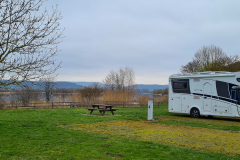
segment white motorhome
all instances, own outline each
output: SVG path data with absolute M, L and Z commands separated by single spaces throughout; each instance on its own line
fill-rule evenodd
M 213 72 L 212 71 L 208 72 L 188 73 L 176 74 L 169 76 L 169 107 L 168 105 L 169 112 L 180 113 L 186 113 L 191 115 L 191 117 L 196 118 L 200 117 L 200 115 L 215 116 L 219 116 L 240 117 L 240 72 L 225 72 L 217 71 Z

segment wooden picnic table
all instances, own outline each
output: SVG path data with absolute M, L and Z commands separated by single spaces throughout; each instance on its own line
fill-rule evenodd
M 94 110 L 98 110 L 102 115 L 104 115 L 106 111 L 110 111 L 112 114 L 113 115 L 114 115 L 114 111 L 118 110 L 119 109 L 115 109 L 111 108 L 114 106 L 112 105 L 98 104 L 92 104 L 92 108 L 86 108 L 90 111 L 92 111 L 90 113 L 91 115 Z

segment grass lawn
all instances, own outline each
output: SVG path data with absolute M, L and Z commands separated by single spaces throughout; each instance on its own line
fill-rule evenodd
M 195 149 L 191 149 L 153 142 L 137 140 L 133 138 L 127 138 L 105 134 L 90 132 L 83 130 L 77 130 L 69 129 L 67 126 L 90 123 L 107 122 L 122 120 L 139 121 L 147 119 L 147 107 L 143 107 L 139 108 L 120 108 L 116 111 L 116 115 L 98 116 L 97 112 L 93 115 L 89 115 L 89 111 L 84 108 L 52 109 L 38 109 L 34 110 L 30 109 L 22 110 L 0 110 L 0 159 L 74 159 L 217 159 L 240 159 L 240 156 L 204 151 Z M 227 119 L 219 119 L 222 121 L 226 121 L 226 125 L 217 124 L 218 118 L 210 119 L 202 118 L 197 121 L 184 120 L 190 116 L 183 116 L 176 114 L 168 113 L 166 105 L 159 108 L 155 106 L 154 111 L 154 119 L 161 119 L 161 117 L 172 117 L 174 119 L 168 119 L 165 121 L 152 122 L 167 125 L 172 125 L 176 127 L 181 126 L 190 126 L 208 128 L 217 130 L 240 131 L 240 126 L 229 126 L 227 122 L 230 121 L 230 123 L 235 120 Z M 181 117 L 179 121 L 173 117 L 176 117 Z M 204 125 L 199 125 L 200 122 Z

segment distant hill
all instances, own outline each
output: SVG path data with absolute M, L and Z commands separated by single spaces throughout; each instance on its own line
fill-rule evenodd
M 82 88 L 86 86 L 92 85 L 93 83 L 97 83 L 102 86 L 103 86 L 103 83 L 99 82 L 76 82 L 60 81 L 56 81 L 58 82 L 54 82 L 56 83 L 55 88 Z M 164 89 L 168 88 L 168 85 L 162 85 L 152 84 L 154 85 L 148 84 L 136 84 L 136 89 L 140 89 L 140 90 L 144 89 L 150 91 L 150 92 L 154 90 L 155 89 Z M 43 89 L 43 83 L 45 82 L 41 81 L 36 82 L 34 83 L 39 85 L 32 85 L 32 83 L 27 81 L 25 82 L 24 83 L 24 84 L 32 87 L 32 88 L 39 89 Z M 18 87 L 13 85 L 11 86 L 9 87 L 11 88 L 16 88 Z
M 68 88 L 66 89 L 73 88 L 83 88 L 83 86 L 75 84 L 76 83 L 70 82 L 62 81 L 59 81 L 55 82 L 55 88 Z M 26 82 L 21 83 L 26 86 L 30 86 L 31 88 L 38 89 L 44 89 L 44 82 L 42 81 L 34 82 L 34 84 L 28 81 L 24 81 Z M 10 88 L 17 88 L 20 86 L 12 85 L 11 84 Z
M 89 86 L 95 83 L 97 83 L 101 86 L 103 86 L 103 83 L 99 82 L 72 82 L 78 85 L 85 86 Z
M 79 85 L 73 82 L 61 81 L 57 81 L 55 87 L 56 88 L 83 88 L 83 86 L 81 85 Z
M 155 89 L 164 89 L 168 88 L 168 85 L 159 85 L 155 84 L 151 85 L 145 84 L 137 84 L 135 85 L 137 89 L 148 89 L 149 91 L 153 91 Z M 88 86 L 94 84 L 92 83 L 97 83 L 101 85 L 102 87 L 104 84 L 100 82 L 73 82 L 75 83 L 82 86 Z
M 145 84 L 137 84 L 135 85 L 137 89 L 149 89 L 147 90 L 152 91 L 156 89 L 164 89 L 168 88 L 168 85 L 159 85 L 155 84 L 151 85 Z

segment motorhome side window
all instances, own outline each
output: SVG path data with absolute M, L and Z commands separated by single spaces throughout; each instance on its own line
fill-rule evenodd
M 238 88 L 237 93 L 238 91 L 237 95 L 239 95 L 237 97 L 239 101 L 240 99 L 240 90 Z
M 188 83 L 186 82 L 173 82 L 173 89 L 188 89 Z

